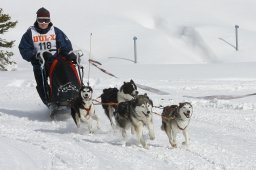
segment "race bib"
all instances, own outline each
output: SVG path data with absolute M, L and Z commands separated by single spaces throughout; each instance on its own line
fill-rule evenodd
M 53 26 L 52 26 L 49 31 L 45 34 L 41 34 L 36 31 L 34 27 L 31 27 L 32 34 L 32 38 L 34 45 L 34 46 L 37 50 L 38 51 L 54 49 L 56 49 L 56 36 L 55 31 Z M 50 52 L 53 54 L 54 54 L 57 52 L 55 51 Z

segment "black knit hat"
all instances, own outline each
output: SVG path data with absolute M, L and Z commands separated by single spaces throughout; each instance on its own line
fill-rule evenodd
M 37 17 L 49 17 L 50 19 L 50 12 L 48 10 L 43 7 L 39 9 L 38 10 L 36 14 L 37 14 Z

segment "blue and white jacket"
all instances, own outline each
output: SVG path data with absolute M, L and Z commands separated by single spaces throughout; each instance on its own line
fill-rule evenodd
M 54 27 L 52 23 L 49 23 L 49 25 L 47 29 L 40 29 L 37 22 L 35 22 L 34 25 L 29 28 L 24 34 L 20 42 L 19 47 L 20 54 L 21 54 L 23 59 L 29 62 L 33 65 L 37 65 L 38 62 L 36 61 L 35 57 L 39 49 L 40 50 L 52 49 L 56 49 L 60 50 L 61 55 L 67 56 L 69 52 L 73 50 L 72 45 L 70 41 L 64 33 L 59 28 L 55 27 Z

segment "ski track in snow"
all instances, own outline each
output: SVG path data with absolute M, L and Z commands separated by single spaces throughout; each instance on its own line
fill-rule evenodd
M 255 149 L 256 141 L 255 137 L 256 127 L 255 111 L 254 107 L 236 107 L 250 103 L 254 104 L 251 99 L 235 100 L 234 102 L 219 100 L 189 99 L 181 97 L 185 94 L 198 94 L 198 90 L 204 93 L 211 93 L 221 92 L 226 85 L 226 81 L 220 82 L 202 81 L 197 82 L 171 81 L 172 82 L 164 81 L 165 86 L 161 83 L 153 87 L 165 87 L 160 90 L 171 92 L 169 93 L 173 95 L 163 96 L 149 93 L 156 105 L 160 104 L 165 105 L 179 101 L 189 100 L 194 105 L 194 113 L 189 128 L 189 132 L 191 139 L 189 146 L 182 146 L 183 137 L 180 133 L 177 140 L 178 144 L 178 148 L 170 148 L 166 134 L 160 130 L 161 121 L 159 116 L 154 115 L 154 121 L 156 137 L 154 141 L 147 140 L 150 147 L 148 150 L 143 149 L 137 142 L 134 136 L 130 136 L 126 147 L 122 147 L 122 141 L 120 131 L 114 132 L 111 128 L 109 122 L 103 112 L 101 106 L 96 105 L 96 110 L 101 122 L 101 130 L 96 130 L 94 134 L 88 134 L 87 126 L 83 125 L 80 129 L 76 128 L 74 123 L 70 117 L 63 120 L 51 121 L 47 115 L 47 111 L 41 103 L 35 91 L 35 83 L 27 79 L 21 79 L 2 83 L 0 95 L 6 96 L 0 99 L 5 104 L 0 106 L 0 143 L 1 148 L 0 158 L 8 157 L 8 160 L 15 160 L 14 163 L 1 161 L 6 169 L 52 169 L 56 170 L 63 169 L 136 169 L 226 169 L 255 169 L 256 154 Z M 242 94 L 247 87 L 249 92 L 250 88 L 251 82 L 240 82 L 244 85 L 240 89 Z M 95 92 L 94 96 L 99 96 L 102 90 L 101 85 L 95 84 Z M 21 166 L 22 161 L 31 163 Z M 161 112 L 161 109 L 156 109 L 156 112 Z M 20 155 L 16 160 L 15 155 Z M 4 100 L 10 100 L 5 103 Z M 171 84 L 169 89 L 168 83 Z

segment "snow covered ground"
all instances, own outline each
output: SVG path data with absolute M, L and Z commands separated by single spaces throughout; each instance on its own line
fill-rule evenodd
M 42 1 L 26 0 L 27 1 L 1 0 L 1 8 L 19 22 L 16 28 L 5 34 L 4 38 L 16 40 L 16 46 L 12 49 L 15 53 L 14 59 L 18 62 L 18 70 L 9 72 L 0 72 L 0 170 L 14 169 L 25 170 L 71 170 L 84 169 L 88 170 L 151 169 L 178 169 L 213 170 L 218 169 L 239 170 L 243 169 L 250 170 L 256 169 L 256 108 L 255 95 L 245 96 L 256 92 L 256 47 L 255 1 L 249 0 L 196 0 L 192 1 L 168 0 L 131 0 L 127 1 L 111 0 L 93 0 L 59 1 L 46 0 Z M 68 113 L 57 117 L 55 121 L 51 121 L 48 115 L 48 110 L 41 102 L 36 91 L 32 68 L 30 64 L 22 60 L 17 47 L 22 35 L 35 20 L 36 10 L 43 6 L 50 10 L 53 23 L 67 34 L 76 49 L 82 49 L 85 54 L 82 62 L 88 70 L 89 34 L 93 32 L 92 43 L 92 54 L 93 58 L 103 63 L 102 67 L 119 78 L 112 78 L 91 65 L 90 82 L 94 90 L 94 100 L 98 97 L 104 88 L 111 87 L 120 87 L 123 82 L 132 79 L 138 84 L 150 86 L 169 93 L 169 95 L 161 95 L 139 89 L 139 93 L 147 93 L 153 101 L 155 106 L 175 104 L 186 101 L 191 102 L 194 108 L 194 112 L 189 127 L 189 132 L 191 140 L 189 146 L 182 146 L 183 136 L 178 135 L 178 148 L 170 148 L 166 134 L 160 129 L 161 123 L 160 115 L 153 115 L 156 138 L 152 141 L 148 140 L 149 150 L 143 149 L 137 142 L 136 137 L 129 135 L 127 147 L 122 147 L 122 138 L 119 132 L 114 132 L 100 105 L 96 105 L 96 112 L 100 119 L 100 130 L 95 129 L 95 134 L 89 134 L 86 126 L 77 129 Z M 133 36 L 137 36 L 138 54 L 138 65 L 122 60 L 112 59 L 108 57 L 121 57 L 133 59 Z M 235 51 L 234 47 L 235 43 L 234 25 L 239 25 L 239 51 Z M 162 109 L 154 108 L 155 113 L 161 113 Z M 88 76 L 86 69 L 85 84 Z
M 35 90 L 35 82 L 29 69 L 12 72 L 1 72 L 0 97 L 0 168 L 5 169 L 109 169 L 208 169 L 255 169 L 256 149 L 256 109 L 255 96 L 223 100 L 220 95 L 237 96 L 254 93 L 256 89 L 256 79 L 243 77 L 241 81 L 237 75 L 228 79 L 221 78 L 217 79 L 172 79 L 174 69 L 170 69 L 170 73 L 163 71 L 166 77 L 153 76 L 155 70 L 164 70 L 161 65 L 152 69 L 139 65 L 144 73 L 144 78 L 137 78 L 135 73 L 132 77 L 135 82 L 162 90 L 170 93 L 170 95 L 160 95 L 149 92 L 147 93 L 153 101 L 155 106 L 175 104 L 185 101 L 192 102 L 194 111 L 189 128 L 191 140 L 190 146 L 181 146 L 183 139 L 181 133 L 178 137 L 178 148 L 173 149 L 169 145 L 166 134 L 160 130 L 161 120 L 158 115 L 154 115 L 154 122 L 156 139 L 152 141 L 148 140 L 150 148 L 146 150 L 139 146 L 135 137 L 130 135 L 127 146 L 123 148 L 121 134 L 113 131 L 100 105 L 96 105 L 96 111 L 100 119 L 101 126 L 100 130 L 95 129 L 95 134 L 90 135 L 85 125 L 78 129 L 68 114 L 57 117 L 56 121 L 51 121 L 47 113 L 47 109 L 41 102 Z M 96 70 L 92 69 L 91 83 L 94 90 L 94 99 L 101 94 L 103 88 L 115 86 L 119 87 L 123 81 L 130 81 L 126 78 L 111 78 Z M 215 95 L 217 97 L 210 99 L 204 99 L 188 98 L 183 96 L 201 97 Z M 161 109 L 154 108 L 154 112 L 161 113 Z M 134 65 L 123 65 L 132 69 Z M 139 88 L 140 93 L 147 92 Z M 183 70 L 185 67 L 180 66 Z

